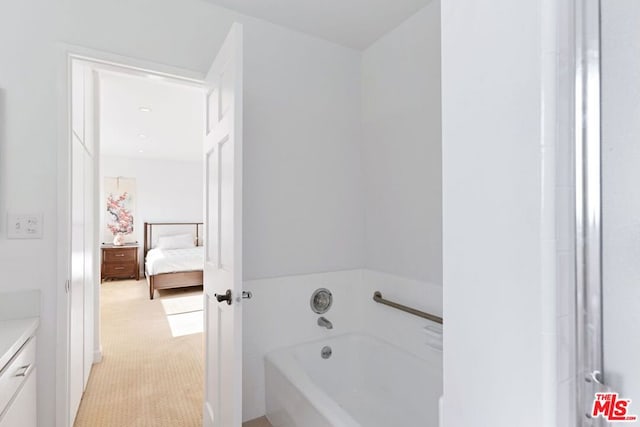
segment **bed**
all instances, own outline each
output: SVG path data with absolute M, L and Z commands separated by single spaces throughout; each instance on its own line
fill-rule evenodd
M 203 285 L 204 248 L 201 243 L 202 228 L 203 224 L 198 222 L 188 223 L 183 222 L 177 223 L 161 222 L 156 223 L 144 222 L 144 269 L 149 288 L 149 296 L 152 301 L 156 289 L 168 289 Z

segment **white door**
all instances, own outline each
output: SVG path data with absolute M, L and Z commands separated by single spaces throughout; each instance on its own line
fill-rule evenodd
M 96 106 L 97 72 L 88 66 L 84 66 L 84 106 L 83 110 L 84 126 L 84 135 L 83 144 L 85 149 L 84 160 L 85 165 L 83 181 L 84 186 L 85 234 L 84 256 L 85 260 L 84 285 L 84 375 L 83 390 L 86 389 L 94 359 L 94 342 L 98 337 L 94 335 L 95 315 L 94 311 L 96 287 L 99 286 L 99 271 L 96 267 L 98 256 L 98 249 L 96 235 L 96 220 L 98 216 L 98 195 L 95 187 L 96 181 L 95 175 L 96 171 L 95 134 L 97 127 Z
M 94 264 L 97 249 L 94 242 L 95 201 L 93 184 L 95 171 L 93 153 L 94 120 L 93 97 L 94 87 L 93 72 L 89 67 L 74 60 L 72 64 L 71 85 L 72 98 L 71 111 L 71 171 L 71 275 L 68 299 L 69 314 L 68 335 L 69 339 L 68 368 L 68 385 L 69 425 L 73 425 L 89 376 L 93 360 L 93 289 L 95 281 Z
M 84 173 L 83 177 L 84 193 L 84 261 L 85 265 L 84 270 L 84 285 L 83 292 L 84 296 L 83 319 L 83 384 L 82 391 L 86 389 L 93 363 L 93 356 L 94 340 L 93 331 L 94 319 L 93 315 L 95 274 L 94 269 L 95 244 L 94 243 L 94 223 L 95 219 L 94 202 L 94 160 L 92 156 L 85 151 L 84 154 Z
M 84 147 L 74 133 L 72 144 L 72 190 L 71 223 L 71 277 L 69 297 L 70 310 L 69 327 L 69 389 L 70 425 L 72 425 L 79 407 L 84 387 L 84 321 L 85 251 L 84 180 Z
M 242 419 L 242 132 L 242 74 L 242 25 L 234 24 L 214 61 L 206 79 L 206 120 L 204 141 L 205 239 L 204 295 L 205 301 L 205 378 L 204 427 L 240 427 Z

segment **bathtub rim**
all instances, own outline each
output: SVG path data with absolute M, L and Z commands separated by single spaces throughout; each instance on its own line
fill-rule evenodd
M 443 351 L 429 346 L 425 344 L 428 348 L 431 354 L 428 356 L 422 356 L 393 343 L 386 339 L 372 334 L 366 331 L 348 331 L 325 336 L 325 337 L 309 339 L 301 342 L 283 347 L 279 347 L 266 352 L 263 357 L 265 360 L 278 354 L 301 346 L 314 344 L 329 340 L 333 340 L 350 336 L 361 336 L 373 341 L 377 341 L 386 345 L 401 353 L 405 354 L 411 357 L 427 363 L 432 363 L 442 365 L 442 361 Z
M 333 425 L 344 427 L 362 427 L 351 415 L 338 404 L 336 400 L 332 399 L 330 395 L 317 384 L 300 365 L 291 354 L 286 354 L 274 360 L 265 358 L 265 370 L 267 364 L 271 364 L 273 367 L 281 375 L 301 394 L 308 403 Z
M 362 331 L 350 331 L 314 339 L 275 349 L 266 353 L 264 359 L 266 377 L 266 365 L 271 364 L 290 383 L 296 388 L 309 404 L 327 419 L 333 425 L 343 427 L 362 427 L 351 414 L 341 407 L 336 400 L 332 399 L 329 393 L 317 384 L 294 356 L 294 350 L 302 346 L 308 346 L 337 340 L 342 338 L 357 337 L 364 338 L 379 344 L 383 344 L 404 355 L 426 364 L 425 367 L 434 374 L 442 376 L 442 362 L 437 366 L 431 366 L 435 361 L 426 357 L 421 357 L 407 350 L 384 339 Z M 432 352 L 442 354 L 433 348 Z

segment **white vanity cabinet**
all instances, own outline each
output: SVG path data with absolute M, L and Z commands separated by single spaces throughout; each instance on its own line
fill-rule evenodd
M 0 422 L 0 427 L 37 427 L 36 404 L 36 371 L 34 369 L 24 382 L 22 386 L 18 391 L 14 399 L 8 407 Z
M 35 330 L 37 326 L 37 320 L 31 319 L 21 319 L 23 320 L 0 321 L 0 427 L 37 427 L 36 388 L 36 345 Z

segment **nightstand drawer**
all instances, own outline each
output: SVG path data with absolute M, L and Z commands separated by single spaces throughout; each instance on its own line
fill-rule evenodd
M 103 251 L 104 261 L 106 263 L 110 263 L 114 262 L 118 263 L 123 262 L 130 262 L 135 260 L 137 248 L 125 248 L 121 249 L 111 249 Z
M 131 276 L 136 275 L 136 271 L 137 265 L 130 263 L 111 263 L 107 264 L 103 264 L 103 276 L 116 277 L 127 277 Z

